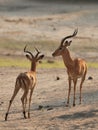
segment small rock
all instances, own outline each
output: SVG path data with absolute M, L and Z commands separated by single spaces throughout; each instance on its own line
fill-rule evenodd
M 42 61 L 39 61 L 40 64 L 42 64 Z
M 53 28 L 54 32 L 56 29 L 54 26 Z
M 93 78 L 94 77 L 90 76 L 89 75 L 88 80 L 93 80 Z
M 0 106 L 1 105 L 5 102 L 1 101 L 3 102 L 0 102 Z
M 47 109 L 47 111 L 52 110 L 54 109 L 51 107 Z
M 38 110 L 44 109 L 43 108 L 43 106 L 41 105 L 39 105 Z
M 51 63 L 50 64 L 54 63 L 54 60 L 47 60 L 47 63 Z
M 57 75 L 56 80 L 60 80 L 60 77 L 58 76 Z

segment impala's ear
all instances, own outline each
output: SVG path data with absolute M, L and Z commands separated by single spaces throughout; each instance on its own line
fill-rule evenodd
M 30 60 L 31 61 L 32 61 L 32 57 L 31 59 L 30 55 L 26 54 L 26 58 Z
M 70 46 L 72 42 L 72 40 L 68 42 L 68 46 Z
M 70 46 L 72 41 L 73 40 L 69 41 L 67 40 L 65 43 L 65 47 Z
M 44 58 L 44 55 L 40 55 L 37 59 L 37 61 L 38 61 Z

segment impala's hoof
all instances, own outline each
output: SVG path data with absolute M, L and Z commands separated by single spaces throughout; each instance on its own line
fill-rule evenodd
M 28 118 L 30 118 L 30 113 L 28 113 Z
M 75 107 L 75 104 L 73 104 L 73 107 Z
M 28 119 L 26 118 L 28 117 L 24 116 L 25 119 Z
M 7 121 L 7 117 L 5 117 L 5 121 Z
M 5 121 L 7 121 L 7 119 L 8 113 L 6 113 L 5 117 Z
M 69 107 L 69 104 L 66 104 L 66 107 Z
M 27 119 L 25 110 L 23 113 L 25 119 Z

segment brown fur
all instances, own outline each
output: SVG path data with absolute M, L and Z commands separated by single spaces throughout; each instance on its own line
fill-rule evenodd
M 80 105 L 81 103 L 81 93 L 83 82 L 84 82 L 87 71 L 87 66 L 85 60 L 79 58 L 73 59 L 71 57 L 69 50 L 68 51 L 67 46 L 71 45 L 67 42 L 65 42 L 65 45 L 61 44 L 55 51 L 52 55 L 55 57 L 55 56 L 59 56 L 61 55 L 63 59 L 65 65 L 67 69 L 68 76 L 69 86 L 68 97 L 67 102 L 67 106 L 69 105 L 69 101 L 71 89 L 71 82 L 73 79 L 74 87 L 74 93 L 73 106 L 75 106 L 75 97 L 76 89 L 77 79 L 80 78 L 81 78 L 80 89 Z
M 27 101 L 27 96 L 30 89 L 29 103 L 28 112 L 28 117 L 29 119 L 30 117 L 30 109 L 31 99 L 34 88 L 36 84 L 36 70 L 37 62 L 44 57 L 44 55 L 40 55 L 39 57 L 39 53 L 37 49 L 36 49 L 37 51 L 37 55 L 36 53 L 35 58 L 32 53 L 28 51 L 26 51 L 26 46 L 24 49 L 24 52 L 29 53 L 26 55 L 27 59 L 29 59 L 31 63 L 31 68 L 29 72 L 21 73 L 20 73 L 16 79 L 16 82 L 14 92 L 9 103 L 8 109 L 5 116 L 5 120 L 7 120 L 7 119 L 11 105 L 15 97 L 20 89 L 21 87 L 24 91 L 24 92 L 21 98 L 23 110 L 24 118 L 28 118 L 26 117 L 26 111 L 25 113 Z

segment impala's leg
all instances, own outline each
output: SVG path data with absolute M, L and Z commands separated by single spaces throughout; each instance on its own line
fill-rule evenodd
M 26 110 L 27 101 L 27 97 L 26 96 L 25 100 L 24 104 L 25 102 L 25 106 L 24 106 Z
M 74 88 L 74 93 L 73 102 L 73 106 L 75 106 L 75 102 L 76 96 L 75 98 L 76 90 L 77 78 L 75 78 L 74 80 L 73 78 Z
M 70 105 L 69 104 L 70 97 L 71 87 L 71 79 L 72 78 L 68 77 L 69 85 L 68 96 L 67 101 L 67 105 L 66 106 Z
M 29 90 L 24 90 L 24 93 L 21 99 L 22 103 L 23 109 L 24 118 L 26 119 L 26 114 L 25 109 L 26 105 L 25 105 L 27 97 L 28 91 Z
M 34 88 L 32 88 L 30 92 L 29 104 L 28 113 L 28 118 L 30 118 L 30 108 L 31 100 Z
M 5 116 L 5 121 L 7 121 L 8 114 L 12 103 L 20 88 L 20 87 L 15 86 L 14 92 L 9 103 L 8 109 Z
M 84 75 L 82 78 L 80 85 L 80 103 L 81 105 L 82 93 L 82 86 L 86 76 L 86 71 Z

